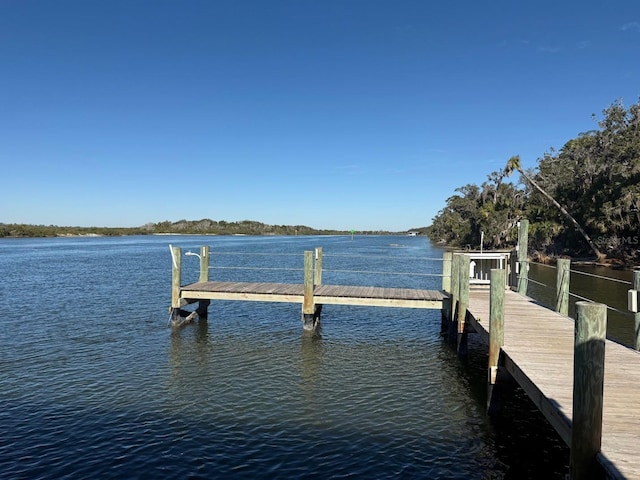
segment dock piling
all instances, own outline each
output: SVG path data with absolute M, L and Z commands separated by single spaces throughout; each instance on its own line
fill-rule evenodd
M 528 285 L 528 272 L 529 268 L 528 253 L 528 231 L 529 223 L 527 219 L 523 219 L 519 222 L 518 237 L 518 259 L 519 271 L 517 291 L 522 295 L 526 296 Z
M 304 251 L 304 283 L 302 313 L 302 317 L 303 327 L 305 331 L 315 331 L 319 323 L 319 313 L 316 309 L 314 303 L 314 270 L 313 266 L 314 260 L 313 256 L 314 252 L 310 251 Z
M 465 254 L 460 256 L 459 265 L 459 296 L 458 305 L 457 346 L 457 353 L 461 356 L 466 355 L 467 351 L 466 313 L 469 305 L 470 271 L 470 256 Z
M 558 259 L 557 264 L 556 298 L 556 311 L 564 316 L 568 316 L 569 296 L 570 266 L 570 259 Z
M 455 252 L 452 256 L 452 269 L 450 301 L 450 316 L 448 324 L 448 341 L 453 344 L 456 340 L 457 328 L 456 329 L 457 321 L 457 312 L 459 296 L 460 274 L 460 260 L 461 254 Z
M 487 397 L 487 410 L 490 415 L 495 414 L 499 408 L 499 392 L 496 387 L 500 358 L 500 353 L 501 349 L 504 344 L 504 308 L 505 286 L 505 269 L 491 269 L 490 298 L 489 339 L 488 376 Z
M 601 448 L 605 349 L 607 314 L 607 307 L 603 304 L 580 301 L 576 303 L 574 359 L 573 414 L 570 461 L 570 480 L 579 480 L 597 478 L 598 470 L 597 455 Z

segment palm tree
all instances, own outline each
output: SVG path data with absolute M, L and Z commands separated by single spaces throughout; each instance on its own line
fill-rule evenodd
M 520 157 L 516 155 L 510 158 L 507 163 L 505 170 L 505 175 L 510 176 L 516 169 L 524 179 L 528 182 L 546 198 L 561 211 L 561 212 L 573 225 L 581 234 L 584 238 L 596 256 L 599 261 L 606 257 L 598 248 L 586 232 L 573 216 L 548 193 L 537 184 L 530 176 L 525 173 L 520 164 Z

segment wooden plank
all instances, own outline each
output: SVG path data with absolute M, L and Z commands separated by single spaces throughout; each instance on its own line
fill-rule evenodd
M 317 303 L 344 305 L 440 309 L 445 296 L 442 292 L 437 291 L 374 287 L 335 285 L 321 285 L 314 288 L 314 296 Z M 299 284 L 265 283 L 253 282 L 199 282 L 182 287 L 180 295 L 183 300 L 194 301 L 201 299 L 220 300 L 240 300 L 301 303 L 303 293 L 303 285 Z

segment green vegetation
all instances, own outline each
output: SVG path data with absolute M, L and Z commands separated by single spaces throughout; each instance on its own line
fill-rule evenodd
M 435 241 L 457 246 L 479 247 L 482 231 L 485 247 L 503 248 L 513 246 L 517 240 L 516 225 L 519 219 L 528 218 L 530 222 L 530 244 L 536 252 L 546 255 L 592 255 L 601 260 L 605 257 L 628 262 L 640 260 L 639 248 L 640 242 L 640 101 L 627 109 L 619 101 L 604 110 L 598 129 L 584 133 L 569 141 L 559 150 L 546 153 L 539 159 L 536 170 L 523 171 L 517 156 L 510 159 L 504 169 L 491 173 L 482 185 L 467 185 L 457 189 L 457 194 L 448 198 L 445 208 L 438 213 L 428 231 L 428 235 Z M 515 184 L 504 181 L 514 170 L 520 173 L 520 184 Z
M 205 234 L 228 235 L 310 235 L 333 234 L 350 234 L 350 232 L 335 230 L 320 230 L 301 225 L 290 226 L 284 225 L 269 225 L 259 222 L 247 220 L 236 222 L 216 221 L 208 219 L 194 221 L 180 220 L 176 222 L 165 221 L 157 223 L 149 223 L 141 227 L 131 228 L 83 227 L 68 227 L 16 224 L 0 224 L 0 237 L 46 237 L 69 236 L 89 236 L 93 235 L 108 236 L 131 235 L 167 234 Z M 383 234 L 391 232 L 375 231 L 365 231 L 357 234 Z

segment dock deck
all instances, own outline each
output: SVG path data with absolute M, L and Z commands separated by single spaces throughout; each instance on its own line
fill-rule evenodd
M 502 349 L 504 367 L 524 390 L 568 445 L 571 445 L 573 391 L 574 321 L 543 306 L 532 299 L 507 290 L 505 294 L 504 318 L 504 345 Z M 612 478 L 640 478 L 640 457 L 637 452 L 640 434 L 640 353 L 608 340 L 605 347 L 604 403 L 601 451 L 598 456 L 599 463 L 603 466 L 607 475 Z M 468 310 L 472 327 L 488 342 L 490 297 L 488 289 L 470 289 Z
M 333 285 L 315 285 L 313 292 L 314 303 L 319 304 L 350 305 L 434 309 L 442 309 L 444 299 L 448 297 L 440 291 L 415 289 Z M 200 300 L 233 300 L 298 303 L 302 304 L 304 300 L 304 284 L 232 282 L 209 281 L 195 283 L 180 287 L 180 298 L 188 302 Z

